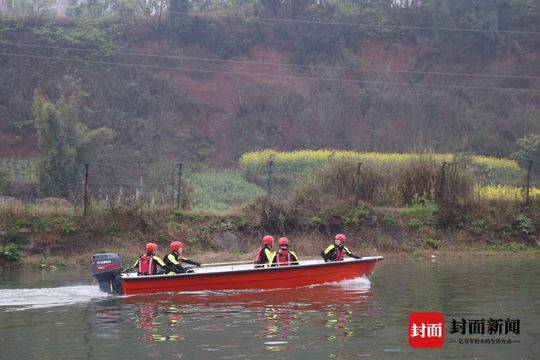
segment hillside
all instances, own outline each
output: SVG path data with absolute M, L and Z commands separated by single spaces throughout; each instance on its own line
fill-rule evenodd
M 68 17 L 25 20 L 3 15 L 0 24 L 0 158 L 28 158 L 40 155 L 36 139 L 32 103 L 37 93 L 52 101 L 77 97 L 77 117 L 88 129 L 109 128 L 115 133 L 109 149 L 89 159 L 102 186 L 129 186 L 145 175 L 170 179 L 170 164 L 178 159 L 190 164 L 233 166 L 243 152 L 267 148 L 286 150 L 317 148 L 410 152 L 425 149 L 507 156 L 515 150 L 516 140 L 528 133 L 540 133 L 540 80 L 538 70 L 540 60 L 539 13 L 529 9 L 529 2 L 501 1 L 474 7 L 444 0 L 403 5 L 360 5 L 352 1 L 300 2 L 239 1 L 232 5 L 196 5 L 197 2 L 175 1 L 193 4 L 190 13 L 167 12 L 146 16 L 124 10 L 89 13 L 82 4 L 76 12 L 67 10 Z M 308 22 L 257 21 L 253 17 L 304 19 Z M 436 28 L 484 29 L 488 32 L 432 30 Z M 373 23 L 375 27 L 339 25 Z

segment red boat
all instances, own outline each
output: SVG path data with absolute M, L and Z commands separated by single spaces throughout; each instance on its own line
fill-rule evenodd
M 135 273 L 123 274 L 115 281 L 112 277 L 100 274 L 100 271 L 114 272 L 118 264 L 113 260 L 100 260 L 117 254 L 101 254 L 94 256 L 94 274 L 100 283 L 100 287 L 103 291 L 112 290 L 107 292 L 117 292 L 128 295 L 135 294 L 192 291 L 221 290 L 281 289 L 293 288 L 341 281 L 355 278 L 366 275 L 372 272 L 377 262 L 384 258 L 379 256 L 356 259 L 349 258 L 339 262 L 325 262 L 321 260 L 306 260 L 297 265 L 284 267 L 254 268 L 253 264 L 240 264 L 236 263 L 222 264 L 210 264 L 203 267 L 192 269 L 186 274 L 139 276 Z

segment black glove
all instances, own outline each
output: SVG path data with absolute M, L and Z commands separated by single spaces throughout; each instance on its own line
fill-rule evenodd
M 198 267 L 202 266 L 200 265 L 202 264 L 195 261 L 188 259 L 181 259 L 187 264 L 193 265 Z
M 353 258 L 358 259 L 362 259 L 362 257 L 361 256 L 353 255 L 352 256 Z

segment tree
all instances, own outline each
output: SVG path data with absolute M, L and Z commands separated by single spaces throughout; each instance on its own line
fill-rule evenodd
M 79 16 L 97 17 L 101 17 L 112 14 L 115 9 L 119 7 L 118 0 L 69 0 L 67 11 L 67 15 L 76 17 Z
M 15 16 L 31 19 L 36 19 L 48 14 L 52 13 L 55 0 L 16 0 L 14 1 L 7 1 L 5 5 L 8 13 Z
M 192 10 L 192 5 L 191 1 L 187 0 L 170 0 L 169 5 L 169 11 L 174 13 L 179 12 L 188 12 Z
M 52 102 L 39 93 L 34 96 L 33 106 L 38 143 L 42 156 L 37 163 L 38 191 L 41 196 L 56 196 L 69 197 L 75 195 L 80 183 L 81 171 L 83 164 L 92 158 L 96 152 L 112 140 L 114 133 L 110 128 L 100 128 L 91 130 L 79 120 L 80 88 L 77 87 L 78 83 L 72 81 L 66 88 L 76 85 L 71 95 L 62 95 L 57 102 Z
M 188 12 L 192 10 L 192 5 L 191 1 L 187 0 L 170 0 L 169 4 L 168 13 L 168 19 L 170 30 L 174 33 L 180 38 L 184 36 L 189 30 L 191 26 L 192 20 L 189 15 Z
M 517 160 L 523 168 L 527 168 L 530 160 L 534 160 L 533 172 L 536 174 L 540 174 L 540 134 L 528 134 L 523 137 L 517 140 L 518 151 L 513 154 L 513 158 Z
M 168 5 L 168 0 L 137 0 L 135 3 L 137 11 L 141 13 L 146 19 L 150 19 L 155 18 L 157 19 L 157 23 L 160 24 L 163 16 L 164 15 Z
M 256 4 L 258 14 L 279 17 L 285 17 L 295 19 L 301 18 L 307 14 L 310 7 L 324 6 L 325 2 L 321 0 L 258 0 Z
M 0 169 L 0 194 L 10 184 L 10 180 L 9 179 L 8 174 L 1 166 Z

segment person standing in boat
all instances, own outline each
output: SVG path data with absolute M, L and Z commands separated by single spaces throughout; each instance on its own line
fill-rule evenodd
M 322 256 L 325 262 L 343 261 L 345 255 L 352 257 L 356 259 L 360 259 L 362 257 L 353 254 L 345 245 L 345 242 L 348 240 L 344 234 L 337 234 L 334 239 L 334 243 L 329 246 L 321 252 L 321 256 Z
M 163 261 L 170 270 L 171 268 L 171 273 L 177 273 L 175 274 L 185 273 L 186 269 L 181 265 L 181 262 L 197 266 L 198 267 L 202 265 L 195 261 L 181 257 L 183 247 L 182 243 L 178 241 L 174 241 L 170 243 L 171 253 L 167 254 L 163 259 Z
M 158 245 L 154 243 L 149 243 L 145 245 L 146 255 L 141 255 L 130 269 L 137 268 L 137 275 L 153 275 L 164 274 L 168 269 L 166 265 L 156 254 L 158 249 Z
M 255 268 L 268 267 L 270 266 L 274 257 L 274 253 L 272 249 L 274 241 L 274 237 L 270 235 L 263 236 L 263 245 L 259 249 L 255 258 L 254 262 Z
M 299 260 L 297 256 L 293 251 L 289 249 L 289 240 L 285 237 L 281 237 L 278 242 L 279 250 L 275 252 L 271 264 L 272 267 L 277 266 L 282 266 L 299 265 Z

